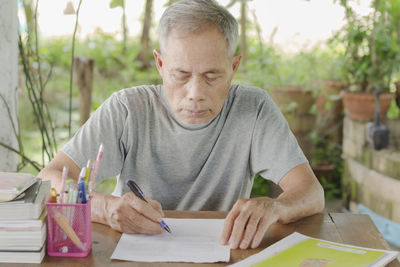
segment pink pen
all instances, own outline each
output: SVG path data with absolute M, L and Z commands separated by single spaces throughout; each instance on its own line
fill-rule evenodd
M 95 180 L 97 176 L 98 171 L 102 157 L 104 148 L 104 144 L 102 143 L 101 142 L 99 149 L 96 160 L 96 163 L 94 168 L 92 171 L 90 176 L 88 190 L 89 188 L 89 194 L 91 195 L 94 185 Z
M 65 204 L 66 202 L 67 204 L 67 200 L 65 198 L 65 186 L 66 180 L 68 176 L 68 172 L 69 170 L 67 166 L 65 166 L 63 167 L 62 176 L 62 184 L 60 195 L 61 203 Z

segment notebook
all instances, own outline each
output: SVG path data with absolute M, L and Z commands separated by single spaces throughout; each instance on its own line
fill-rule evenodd
M 4 172 L 0 172 L 0 202 L 8 201 L 12 200 L 16 198 L 27 189 L 36 182 L 36 178 L 33 174 L 20 173 Z
M 37 179 L 35 183 L 30 187 L 26 190 L 24 195 L 21 199 L 5 202 L 0 202 L 0 220 L 5 219 L 37 219 L 42 212 L 50 195 L 51 181 L 42 181 L 41 179 Z
M 363 266 L 376 267 L 385 266 L 398 256 L 398 252 L 385 250 L 374 249 L 343 244 L 309 237 L 295 232 L 256 254 L 230 266 L 234 267 L 245 266 L 259 267 L 276 266 L 283 266 L 287 267 L 296 266 L 317 266 L 346 267 Z

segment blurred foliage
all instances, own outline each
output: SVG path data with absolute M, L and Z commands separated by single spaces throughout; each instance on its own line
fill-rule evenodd
M 375 92 L 375 87 L 378 86 L 384 91 L 389 91 L 393 85 L 393 74 L 399 69 L 400 57 L 400 2 L 397 0 L 375 0 L 371 1 L 371 13 L 365 16 L 358 15 L 352 7 L 352 0 L 341 0 L 339 1 L 345 12 L 345 19 L 346 23 L 342 29 L 331 39 L 345 46 L 345 60 L 343 65 L 343 69 L 348 82 L 354 86 L 350 87 L 353 91 L 368 92 Z
M 254 180 L 252 189 L 251 193 L 251 197 L 268 196 L 270 192 L 270 189 L 269 184 L 271 183 L 270 181 L 265 179 L 259 175 L 258 174 L 254 176 Z
M 310 162 L 312 166 L 322 165 L 326 165 L 331 164 L 340 165 L 341 161 L 342 147 L 335 142 L 331 141 L 326 137 L 322 135 L 318 135 L 313 131 L 309 136 L 314 146 L 314 150 Z
M 249 52 L 249 59 L 246 65 L 246 72 L 239 72 L 234 82 L 249 84 L 266 89 L 273 89 L 279 87 L 301 86 L 305 88 L 318 90 L 320 87 L 315 86 L 315 82 L 319 80 L 342 81 L 344 78 L 341 68 L 344 51 L 340 46 L 330 43 L 324 48 L 316 47 L 308 51 L 301 51 L 298 53 L 290 55 L 284 53 L 274 46 L 266 44 L 256 44 L 260 40 L 250 39 Z
M 334 38 L 328 42 L 318 45 L 311 49 L 292 54 L 286 54 L 273 44 L 272 39 L 268 42 L 263 42 L 260 32 L 253 34 L 258 27 L 251 22 L 247 24 L 249 28 L 248 45 L 248 58 L 246 66 L 241 66 L 233 82 L 256 86 L 267 90 L 271 90 L 278 87 L 299 86 L 312 90 L 316 96 L 323 87 L 315 85 L 320 81 L 344 81 L 348 76 L 343 67 L 347 60 L 346 55 L 348 49 L 345 42 L 339 38 Z M 95 33 L 83 39 L 77 39 L 75 49 L 77 56 L 93 58 L 95 62 L 92 98 L 92 110 L 97 109 L 105 99 L 114 92 L 124 88 L 145 84 L 160 84 L 162 81 L 155 66 L 144 70 L 140 62 L 135 60 L 140 50 L 140 37 L 129 37 L 126 42 L 126 49 L 124 54 L 124 43 L 118 40 L 115 35 L 102 32 L 99 28 Z M 54 121 L 56 139 L 60 148 L 68 139 L 68 88 L 71 48 L 70 37 L 56 37 L 52 38 L 40 38 L 39 56 L 47 62 L 42 65 L 42 69 L 46 71 L 53 67 L 52 77 L 48 82 L 43 97 L 47 102 Z M 315 154 L 311 163 L 323 162 L 334 162 L 337 166 L 334 172 L 332 182 L 321 179 L 327 198 L 337 197 L 340 186 L 340 176 L 343 169 L 340 154 L 341 148 L 325 142 L 321 135 L 317 134 L 311 138 L 316 145 Z M 22 139 L 25 144 L 25 149 L 32 159 L 36 160 L 38 156 L 40 136 L 36 129 L 36 123 L 32 118 L 32 111 L 29 107 L 26 94 L 23 90 L 20 94 L 20 105 L 19 115 Z M 251 195 L 256 196 L 269 195 L 269 182 L 256 174 Z M 72 116 L 73 120 L 72 133 L 79 128 L 78 102 L 78 90 L 74 84 L 72 99 Z M 99 184 L 97 189 L 104 192 L 111 192 L 115 185 L 115 178 L 109 178 Z M 387 117 L 399 117 L 399 109 L 393 103 Z M 399 77 L 399 73 L 393 73 L 393 77 Z M 35 174 L 34 170 L 26 170 Z
M 325 200 L 328 201 L 340 198 L 341 194 L 341 188 L 340 179 L 334 180 L 339 182 L 340 183 L 332 182 L 328 182 L 326 178 L 325 180 L 325 176 L 320 179 L 321 183 L 322 187 L 323 187 L 325 195 Z
M 322 166 L 328 166 L 333 164 L 333 169 L 331 173 L 327 174 L 329 177 L 322 176 L 318 178 L 321 184 L 324 189 L 325 195 L 326 200 L 331 200 L 335 198 L 339 198 L 341 193 L 341 176 L 343 172 L 343 162 L 341 157 L 342 153 L 342 146 L 326 138 L 325 136 L 317 135 L 316 136 L 314 132 L 309 135 L 314 145 L 314 150 L 310 162 L 311 166 L 315 167 Z
M 106 178 L 99 182 L 95 184 L 94 190 L 97 192 L 99 192 L 105 194 L 110 194 L 114 191 L 116 184 L 116 178 L 114 177 L 110 177 L 112 178 Z
M 292 86 L 299 85 L 312 87 L 314 81 L 323 79 L 336 80 L 341 80 L 339 68 L 342 50 L 329 44 L 324 48 L 315 48 L 309 51 L 303 51 L 297 54 L 287 55 L 274 46 L 260 42 L 259 38 L 249 38 L 249 58 L 245 71 L 239 71 L 236 76 L 234 82 L 254 85 L 265 89 L 280 86 Z M 162 82 L 160 77 L 155 67 L 143 71 L 139 62 L 134 60 L 140 50 L 139 40 L 135 38 L 129 39 L 127 43 L 128 48 L 125 56 L 121 53 L 122 45 L 113 35 L 97 30 L 94 34 L 84 39 L 76 39 L 76 55 L 95 59 L 92 104 L 93 111 L 100 106 L 102 102 L 114 92 L 123 88 L 144 84 L 158 84 Z M 70 59 L 71 47 L 69 38 L 61 37 L 41 39 L 40 53 L 53 67 L 53 77 L 48 83 L 48 91 L 45 97 L 48 102 L 55 121 L 57 139 L 63 144 L 69 139 L 66 131 L 68 124 L 67 118 L 68 110 L 68 69 L 70 65 Z M 252 195 L 260 196 L 269 194 L 269 182 L 257 175 L 254 180 Z M 34 131 L 34 123 L 31 118 L 31 111 L 21 106 L 20 113 L 21 126 L 24 132 Z M 78 129 L 78 91 L 75 85 L 72 96 L 73 112 L 73 132 Z M 25 98 L 22 94 L 20 102 L 24 104 Z M 38 148 L 31 146 L 33 151 Z M 108 182 L 102 186 L 107 187 Z
M 75 50 L 77 56 L 89 57 L 94 59 L 95 63 L 92 98 L 92 110 L 97 109 L 105 99 L 109 97 L 112 93 L 121 89 L 143 84 L 161 84 L 161 79 L 155 67 L 145 71 L 141 70 L 141 64 L 133 60 L 140 49 L 137 39 L 129 39 L 127 53 L 124 57 L 121 52 L 123 46 L 113 35 L 104 33 L 97 29 L 96 33 L 82 40 L 77 39 Z M 69 89 L 71 45 L 70 38 L 66 37 L 55 37 L 53 38 L 40 38 L 39 52 L 41 61 L 41 70 L 45 72 L 52 71 L 51 77 L 46 84 L 46 89 L 43 93 L 43 99 L 47 104 L 55 129 L 55 137 L 59 148 L 68 140 L 68 109 Z M 30 103 L 27 90 L 19 90 L 19 118 L 22 142 L 25 146 L 25 152 L 30 159 L 38 159 L 37 151 L 41 151 L 40 143 L 41 137 L 37 129 L 37 121 L 33 117 L 33 110 Z M 79 129 L 78 98 L 78 89 L 74 83 L 72 94 L 72 133 Z M 38 171 L 27 166 L 20 171 L 30 172 L 36 174 Z M 36 64 L 32 63 L 33 71 L 37 71 Z M 47 158 L 43 164 L 47 164 Z
M 393 99 L 391 103 L 387 114 L 387 118 L 390 119 L 396 119 L 400 118 L 400 110 L 398 106 L 396 104 L 395 100 Z

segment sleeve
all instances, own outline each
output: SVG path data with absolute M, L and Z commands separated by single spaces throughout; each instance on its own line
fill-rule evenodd
M 259 174 L 264 178 L 272 181 L 278 184 L 285 174 L 298 165 L 302 163 L 308 162 L 297 142 L 296 138 L 291 131 L 286 120 L 278 108 L 269 96 L 265 92 L 265 99 L 259 104 L 257 118 L 253 132 L 250 156 L 250 166 L 252 175 Z
M 119 100 L 118 93 L 114 93 L 111 97 L 106 100 L 92 115 L 84 125 L 80 127 L 76 133 L 60 150 L 68 156 L 81 168 L 86 166 L 88 159 L 96 159 L 100 144 L 103 142 L 104 146 L 102 159 L 100 164 L 96 181 L 100 181 L 109 177 L 114 177 L 120 173 L 122 168 L 125 156 L 125 152 L 123 138 L 127 113 L 126 106 Z

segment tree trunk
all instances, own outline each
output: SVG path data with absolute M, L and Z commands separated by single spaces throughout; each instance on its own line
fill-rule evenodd
M 18 150 L 18 140 L 16 135 L 18 134 L 18 127 L 17 114 L 18 110 L 17 105 L 17 97 L 18 65 L 17 34 L 18 30 L 17 9 L 17 1 L 0 1 L 0 69 L 1 67 L 0 76 L 0 143 L 5 145 L 13 149 Z M 17 171 L 18 159 L 18 154 L 17 154 L 4 146 L 0 145 L 0 171 L 5 171 L 12 172 Z
M 123 2 L 122 10 L 123 10 L 122 22 L 123 38 L 123 55 L 126 55 L 127 47 L 127 32 L 126 15 L 126 9 L 125 0 Z
M 74 73 L 75 71 L 74 77 L 79 89 L 79 103 L 80 125 L 84 124 L 90 116 L 91 106 L 91 98 L 93 86 L 93 78 L 94 60 L 89 58 L 75 57 L 74 60 Z
M 150 32 L 152 17 L 152 12 L 153 0 L 146 0 L 145 13 L 143 24 L 141 40 L 141 50 L 138 55 L 136 59 L 142 63 L 142 68 L 146 68 L 150 67 L 149 51 L 150 45 Z
M 23 0 L 23 7 L 24 9 L 27 26 L 27 36 L 29 41 L 31 42 L 31 39 L 34 35 L 35 22 L 34 19 L 34 4 L 32 0 Z
M 242 54 L 242 60 L 241 58 L 242 63 L 242 67 L 246 68 L 245 67 L 247 60 L 247 43 L 246 26 L 247 16 L 246 12 L 247 8 L 247 3 L 245 2 L 241 2 L 241 8 L 240 27 L 240 32 L 241 37 L 240 42 L 241 40 L 240 51 L 241 56 Z

